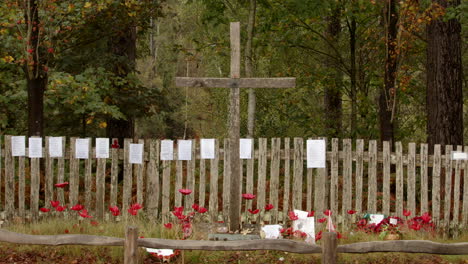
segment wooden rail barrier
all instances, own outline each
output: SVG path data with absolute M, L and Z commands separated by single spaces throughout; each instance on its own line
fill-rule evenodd
M 241 251 L 264 250 L 273 250 L 305 254 L 322 253 L 322 264 L 333 264 L 337 262 L 337 253 L 354 253 L 361 254 L 365 253 L 382 252 L 423 253 L 445 255 L 468 255 L 468 242 L 447 244 L 421 240 L 377 241 L 338 245 L 335 233 L 326 232 L 323 236 L 323 247 L 290 240 L 253 240 L 231 241 L 212 241 L 178 240 L 147 238 L 138 238 L 138 228 L 129 226 L 126 230 L 125 235 L 125 239 L 112 237 L 88 235 L 32 235 L 22 234 L 0 229 L 0 242 L 20 244 L 57 246 L 62 245 L 114 246 L 124 246 L 124 264 L 134 264 L 138 263 L 138 247 L 190 250 L 219 251 Z

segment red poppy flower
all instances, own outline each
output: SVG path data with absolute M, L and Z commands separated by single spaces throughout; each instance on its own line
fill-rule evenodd
M 168 229 L 171 229 L 173 227 L 172 223 L 167 223 L 163 225 L 165 226 L 164 227 Z
M 98 226 L 100 224 L 96 221 L 91 221 L 90 224 L 94 226 Z
M 337 238 L 340 239 L 344 238 L 344 236 L 339 232 L 337 232 Z
M 315 213 L 315 211 L 312 211 L 308 212 L 307 218 L 308 217 L 314 217 Z
M 328 209 L 324 211 L 324 215 L 329 216 L 333 215 L 332 214 L 332 212 Z
M 203 207 L 199 207 L 198 212 L 200 213 L 204 213 L 208 211 L 209 210 Z
M 248 210 L 251 214 L 255 214 L 259 213 L 260 209 L 252 210 L 253 209 L 248 209 Z
M 265 211 L 268 211 L 274 208 L 274 205 L 272 204 L 267 204 L 265 207 Z
M 54 185 L 55 187 L 59 188 L 63 188 L 67 186 L 68 185 L 70 184 L 68 182 L 64 182 L 62 183 L 58 183 Z
M 61 212 L 65 210 L 67 208 L 64 206 L 58 206 L 54 208 L 57 210 L 55 211 Z
M 357 212 L 354 210 L 348 210 L 347 213 L 351 215 L 355 214 Z
M 141 204 L 137 203 L 134 204 L 130 206 L 132 207 L 130 209 L 138 211 L 139 210 L 143 208 Z
M 192 210 L 193 209 L 196 211 L 198 211 L 199 207 L 199 205 L 197 204 L 193 204 L 192 206 Z
M 290 219 L 290 220 L 295 221 L 293 220 L 297 220 L 299 219 L 297 213 L 296 215 L 293 211 L 289 211 L 288 214 L 288 215 Z
M 81 217 L 86 218 L 92 218 L 92 216 L 88 215 L 88 211 L 85 209 L 84 209 L 80 211 L 79 214 Z
M 55 208 L 56 207 L 59 205 L 59 201 L 50 201 L 51 206 Z
M 139 211 L 131 208 L 129 208 L 128 211 L 130 214 L 135 216 L 135 214 L 136 216 L 138 212 Z
M 50 209 L 46 208 L 40 208 L 40 211 L 46 213 L 50 211 Z
M 84 209 L 84 206 L 79 204 L 77 204 L 75 205 L 69 209 L 76 211 L 80 211 Z
M 421 216 L 421 220 L 422 219 L 424 223 L 429 223 L 431 221 L 431 217 L 429 213 L 427 212 L 426 212 Z
M 64 233 L 69 233 L 69 231 L 70 230 L 66 229 L 65 228 Z
M 178 190 L 181 194 L 186 195 L 188 195 L 192 193 L 192 190 L 188 189 L 180 189 Z
M 414 222 L 410 227 L 411 229 L 416 230 L 416 231 L 421 229 L 421 225 L 418 223 Z
M 407 217 L 411 215 L 411 211 L 409 210 L 404 209 L 403 211 L 403 215 Z
M 321 231 L 317 233 L 315 237 L 315 241 L 317 241 L 321 239 L 322 237 L 322 231 Z
M 251 200 L 255 198 L 256 196 L 254 194 L 246 193 L 244 194 L 242 194 L 242 196 L 244 199 Z
M 139 238 L 146 238 L 143 236 L 139 236 Z
M 54 53 L 54 48 L 51 47 L 47 49 L 47 52 L 50 53 Z
M 118 141 L 116 138 L 113 142 L 113 145 L 112 143 L 111 148 L 118 148 L 116 149 L 120 148 L 120 144 L 119 146 Z
M 319 223 L 323 223 L 328 219 L 324 218 L 321 218 L 319 219 L 318 220 Z

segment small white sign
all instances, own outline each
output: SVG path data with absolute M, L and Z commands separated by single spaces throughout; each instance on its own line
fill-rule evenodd
M 48 142 L 49 148 L 49 156 L 53 158 L 57 157 L 61 157 L 63 156 L 62 145 L 62 137 L 49 137 L 49 144 Z
M 369 215 L 370 219 L 369 224 L 378 224 L 385 218 L 383 214 L 371 214 Z
M 398 220 L 395 218 L 390 218 L 389 221 L 389 223 L 393 225 L 397 225 L 398 224 Z
M 455 160 L 467 160 L 468 158 L 468 154 L 464 152 L 452 152 L 452 159 Z
M 30 137 L 28 143 L 28 154 L 29 158 L 42 158 L 42 138 L 38 137 Z
M 305 239 L 305 243 L 315 244 L 315 217 L 305 217 L 307 218 L 303 219 L 294 220 L 292 224 L 293 230 L 298 230 L 303 232 L 307 234 L 307 236 Z
M 326 166 L 326 149 L 325 140 L 307 140 L 307 168 L 325 168 Z
M 178 145 L 178 160 L 190 160 L 192 159 L 191 155 L 192 147 L 192 141 L 190 140 L 179 140 L 177 141 Z
M 75 158 L 78 159 L 88 159 L 89 157 L 89 138 L 79 138 L 81 139 L 76 139 L 75 146 Z
M 96 153 L 96 158 L 109 158 L 109 138 L 96 138 L 96 145 L 95 149 Z
M 129 160 L 130 164 L 142 164 L 143 162 L 143 144 L 130 144 L 129 147 Z
M 215 159 L 215 139 L 202 139 L 200 140 L 201 152 L 201 159 Z
M 280 231 L 282 228 L 282 226 L 280 225 L 266 225 L 261 228 L 265 235 L 265 239 L 277 239 L 281 238 L 281 234 Z
M 155 253 L 160 256 L 170 256 L 174 254 L 174 250 L 172 249 L 160 249 L 146 248 L 146 251 L 150 253 Z
M 239 143 L 240 153 L 240 159 L 251 159 L 252 157 L 252 151 L 253 139 L 247 138 L 242 138 Z
M 174 157 L 173 150 L 173 141 L 171 140 L 162 140 L 161 142 L 160 159 L 163 160 L 173 160 L 173 155 Z
M 26 155 L 25 150 L 25 136 L 12 136 L 11 139 L 12 156 L 24 156 Z

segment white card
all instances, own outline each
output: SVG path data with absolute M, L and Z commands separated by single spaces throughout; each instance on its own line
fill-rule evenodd
M 305 238 L 305 242 L 313 244 L 315 244 L 315 220 L 314 222 L 315 217 L 309 217 L 304 219 L 294 220 L 292 226 L 294 231 L 295 230 L 299 230 L 307 234 L 307 237 Z
M 109 138 L 96 138 L 96 148 L 95 146 L 96 154 L 96 158 L 109 158 Z
M 81 139 L 76 139 L 75 146 L 75 158 L 78 159 L 88 159 L 89 155 L 89 139 L 87 138 L 79 138 Z
M 326 164 L 326 151 L 325 140 L 307 140 L 307 168 L 325 168 Z
M 295 209 L 292 211 L 297 215 L 299 219 L 305 219 L 309 218 L 306 216 L 309 214 L 307 211 L 303 211 Z
M 25 150 L 25 136 L 13 136 L 12 135 L 11 140 L 12 156 L 24 156 L 26 155 Z
M 201 152 L 201 159 L 215 159 L 215 139 L 202 139 L 200 140 Z
M 265 234 L 265 239 L 277 239 L 281 238 L 281 234 L 280 231 L 282 228 L 282 226 L 280 225 L 266 225 L 261 228 L 262 230 Z
M 28 154 L 29 158 L 42 158 L 42 138 L 38 137 L 30 137 L 28 143 Z
M 130 144 L 129 147 L 129 163 L 132 164 L 142 164 L 143 162 L 143 144 Z
M 385 218 L 383 214 L 371 214 L 369 215 L 370 219 L 369 224 L 378 224 Z
M 390 218 L 389 221 L 389 223 L 393 225 L 397 225 L 398 224 L 398 220 L 395 218 Z
M 62 138 L 60 137 L 49 137 L 49 144 L 48 142 L 49 148 L 49 156 L 53 158 L 54 157 L 61 157 L 63 156 L 62 147 Z
M 173 160 L 173 141 L 171 140 L 163 140 L 161 141 L 160 160 Z
M 464 152 L 452 152 L 452 159 L 455 160 L 464 160 L 468 159 L 468 154 Z
M 245 138 L 247 139 L 242 138 L 244 139 L 240 139 L 239 145 L 240 151 L 240 159 L 251 159 L 252 157 L 252 149 L 253 139 Z
M 180 160 L 191 160 L 192 158 L 192 140 L 177 140 L 177 159 Z
M 160 249 L 146 248 L 146 251 L 150 253 L 155 253 L 161 256 L 169 256 L 174 254 L 174 250 L 172 249 Z

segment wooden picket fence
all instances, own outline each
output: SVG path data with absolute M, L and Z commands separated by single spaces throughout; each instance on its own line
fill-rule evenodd
M 256 193 L 256 199 L 243 201 L 242 211 L 243 221 L 266 221 L 276 223 L 284 221 L 291 209 L 316 210 L 316 217 L 321 217 L 324 209 L 331 209 L 339 222 L 351 217 L 346 213 L 350 208 L 362 213 L 379 213 L 401 216 L 404 208 L 415 212 L 430 212 L 435 222 L 444 227 L 466 227 L 468 220 L 468 175 L 463 173 L 468 168 L 468 162 L 464 160 L 452 161 L 451 154 L 454 150 L 452 146 L 446 146 L 443 156 L 440 145 L 435 145 L 433 154 L 429 156 L 427 144 L 420 144 L 418 154 L 416 143 L 409 143 L 405 154 L 401 142 L 395 142 L 395 152 L 391 152 L 390 143 L 384 141 L 379 151 L 376 139 L 370 141 L 332 138 L 328 143 L 327 156 L 327 169 L 306 169 L 305 140 L 301 138 L 260 138 L 254 140 L 255 144 L 251 159 L 241 161 L 241 193 Z M 4 161 L 4 169 L 0 175 L 0 186 L 4 185 L 4 195 L 0 194 L 0 207 L 8 218 L 15 216 L 38 218 L 40 206 L 47 207 L 52 200 L 58 200 L 62 204 L 73 205 L 80 202 L 98 218 L 104 218 L 109 206 L 117 205 L 125 215 L 131 203 L 137 202 L 143 204 L 145 213 L 152 218 L 170 217 L 173 206 L 184 206 L 189 210 L 193 202 L 207 208 L 211 219 L 215 221 L 226 219 L 229 211 L 230 176 L 229 171 L 229 145 L 227 139 L 215 141 L 215 159 L 208 160 L 200 159 L 198 139 L 192 142 L 192 161 L 178 161 L 176 148 L 173 161 L 160 161 L 160 139 L 137 139 L 134 143 L 144 143 L 144 164 L 129 164 L 129 145 L 134 140 L 124 139 L 123 149 L 111 148 L 110 159 L 96 159 L 94 154 L 90 154 L 90 159 L 79 160 L 74 157 L 75 138 L 63 139 L 64 158 L 52 158 L 48 156 L 48 137 L 45 138 L 43 164 L 45 173 L 41 173 L 40 158 L 11 157 L 11 136 L 5 136 L 1 157 Z M 267 204 L 273 204 L 275 208 L 268 212 L 262 211 L 257 216 L 246 213 L 249 208 L 262 208 Z M 65 189 L 55 188 L 54 183 L 67 181 L 71 184 Z M 176 190 L 186 188 L 193 190 L 191 195 L 184 196 Z M 463 146 L 457 146 L 455 151 L 463 151 Z M 90 139 L 90 150 L 95 153 Z M 119 174 L 123 180 L 119 181 Z

